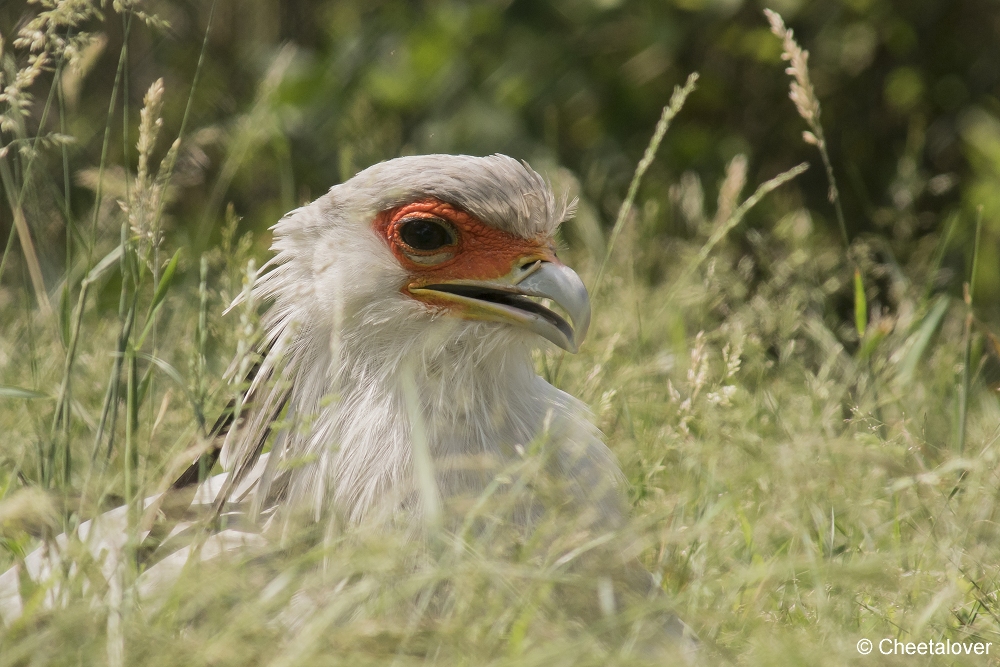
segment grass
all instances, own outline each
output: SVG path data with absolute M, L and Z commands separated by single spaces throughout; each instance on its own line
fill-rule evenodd
M 934 267 L 864 265 L 864 271 L 887 277 L 898 296 L 894 313 L 869 312 L 856 258 L 813 221 L 809 210 L 795 207 L 762 229 L 740 226 L 747 207 L 737 204 L 747 168 L 734 161 L 712 226 L 689 219 L 689 239 L 657 235 L 654 216 L 633 214 L 639 171 L 604 257 L 569 244 L 567 259 L 595 289 L 595 320 L 580 355 L 538 354 L 539 368 L 587 403 L 628 475 L 633 512 L 628 528 L 612 538 L 660 578 L 668 602 L 699 635 L 704 664 L 788 665 L 913 664 L 911 656 L 862 656 L 855 647 L 861 638 L 912 641 L 987 641 L 1000 654 L 998 463 L 1000 407 L 987 379 L 989 332 L 975 317 L 972 286 L 964 303 L 933 291 Z M 565 526 L 545 522 L 528 541 L 499 532 L 489 541 L 447 536 L 430 550 L 397 533 L 367 528 L 331 537 L 315 526 L 278 544 L 191 566 L 156 604 L 137 601 L 127 572 L 120 593 L 94 598 L 83 589 L 107 586 L 84 551 L 69 545 L 63 605 L 41 604 L 54 581 L 35 587 L 23 618 L 0 631 L 0 665 L 124 664 L 179 665 L 441 664 L 500 665 L 663 664 L 631 636 L 637 622 L 655 620 L 663 601 L 637 601 L 590 618 L 567 610 L 565 590 L 597 600 L 612 583 L 598 565 L 568 566 L 589 545 Z M 64 303 L 48 312 L 36 304 L 37 283 L 28 246 L 5 252 L 0 279 L 0 570 L 78 522 L 125 502 L 133 532 L 140 520 L 138 499 L 161 488 L 203 448 L 206 425 L 235 391 L 222 378 L 226 366 L 253 346 L 254 312 L 220 314 L 263 258 L 259 244 L 236 233 L 238 220 L 230 210 L 220 244 L 199 258 L 165 246 L 160 225 L 176 153 L 169 151 L 154 176 L 147 160 L 156 142 L 156 92 L 151 89 L 140 134 L 146 170 L 126 178 L 125 209 L 98 205 L 89 220 L 64 220 L 78 230 L 66 263 Z M 32 197 L 30 136 L 24 134 L 3 159 L 19 164 L 4 181 L 14 211 Z M 835 307 L 846 293 L 864 305 L 865 327 Z M 987 664 L 985 657 L 920 657 L 921 664 Z M 10 137 L 24 131 L 15 113 Z

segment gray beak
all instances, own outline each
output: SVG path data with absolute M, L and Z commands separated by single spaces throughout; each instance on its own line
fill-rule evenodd
M 455 302 L 463 307 L 463 314 L 466 318 L 502 322 L 526 328 L 570 352 L 575 353 L 586 336 L 591 316 L 589 296 L 583 282 L 573 270 L 560 263 L 541 260 L 536 260 L 516 268 L 506 276 L 490 281 L 458 280 L 409 288 L 412 293 Z M 533 299 L 547 299 L 565 315 L 558 313 L 546 304 Z

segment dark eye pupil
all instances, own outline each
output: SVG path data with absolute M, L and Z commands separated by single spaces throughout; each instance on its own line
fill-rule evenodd
M 453 243 L 452 235 L 448 229 L 441 223 L 432 219 L 414 219 L 403 223 L 400 229 L 400 237 L 407 245 L 416 250 L 429 251 L 436 250 Z

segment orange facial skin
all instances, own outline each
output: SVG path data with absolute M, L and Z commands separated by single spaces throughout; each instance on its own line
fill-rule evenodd
M 459 280 L 494 280 L 507 275 L 518 265 L 534 260 L 557 261 L 550 239 L 542 237 L 525 239 L 489 226 L 471 215 L 447 203 L 431 199 L 411 203 L 379 213 L 373 223 L 373 230 L 386 241 L 396 258 L 410 273 L 410 280 L 403 290 Z M 399 227 L 403 221 L 419 217 L 438 218 L 451 224 L 457 238 L 454 245 L 448 247 L 450 256 L 435 264 L 424 264 L 413 261 L 408 255 L 421 254 L 408 247 L 400 238 Z M 452 302 L 434 300 L 432 305 L 452 307 L 456 305 Z

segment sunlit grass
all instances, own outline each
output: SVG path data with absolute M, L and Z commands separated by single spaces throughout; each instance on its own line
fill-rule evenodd
M 594 295 L 595 320 L 580 355 L 538 354 L 539 371 L 587 403 L 629 478 L 633 516 L 613 542 L 659 578 L 666 596 L 595 613 L 608 573 L 600 559 L 574 567 L 566 560 L 586 539 L 552 519 L 526 539 L 498 523 L 489 540 L 449 533 L 430 546 L 379 525 L 332 536 L 315 525 L 270 544 L 190 566 L 158 596 L 142 599 L 130 587 L 140 572 L 125 572 L 122 595 L 111 595 L 83 549 L 69 549 L 66 570 L 51 581 L 25 585 L 26 613 L 0 632 L 0 665 L 97 664 L 116 660 L 141 665 L 482 664 L 552 665 L 664 664 L 649 633 L 670 606 L 699 634 L 704 664 L 906 664 L 914 657 L 861 656 L 857 640 L 891 637 L 912 641 L 1000 641 L 997 445 L 1000 407 L 978 361 L 990 339 L 967 305 L 933 293 L 936 266 L 886 266 L 849 257 L 838 237 L 814 225 L 810 211 L 797 208 L 760 229 L 744 228 L 739 203 L 746 167 L 735 160 L 712 222 L 688 214 L 706 207 L 700 188 L 679 187 L 676 211 L 621 216 L 610 257 L 588 255 L 568 222 L 566 259 L 593 286 L 607 266 Z M 210 421 L 234 391 L 222 378 L 231 359 L 253 339 L 252 317 L 221 313 L 240 289 L 250 261 L 265 257 L 250 237 L 238 237 L 231 212 L 220 244 L 201 258 L 178 254 L 176 280 L 166 278 L 175 249 L 158 243 L 159 206 L 150 205 L 146 218 L 131 220 L 115 206 L 98 207 L 84 250 L 74 252 L 65 277 L 72 296 L 90 274 L 85 296 L 49 313 L 37 307 L 29 260 L 9 251 L 0 289 L 0 571 L 57 534 L 125 501 L 133 506 L 132 531 L 139 521 L 138 499 L 164 487 L 197 452 Z M 898 305 L 892 314 L 873 310 L 865 328 L 841 302 L 854 291 L 858 265 L 891 284 Z M 658 215 L 669 215 L 687 226 L 689 239 L 665 238 L 651 231 Z M 138 179 L 128 201 L 149 202 L 149 182 Z M 940 664 L 984 664 L 984 657 L 949 657 Z M 48 605 L 45 594 L 61 580 L 62 602 Z

